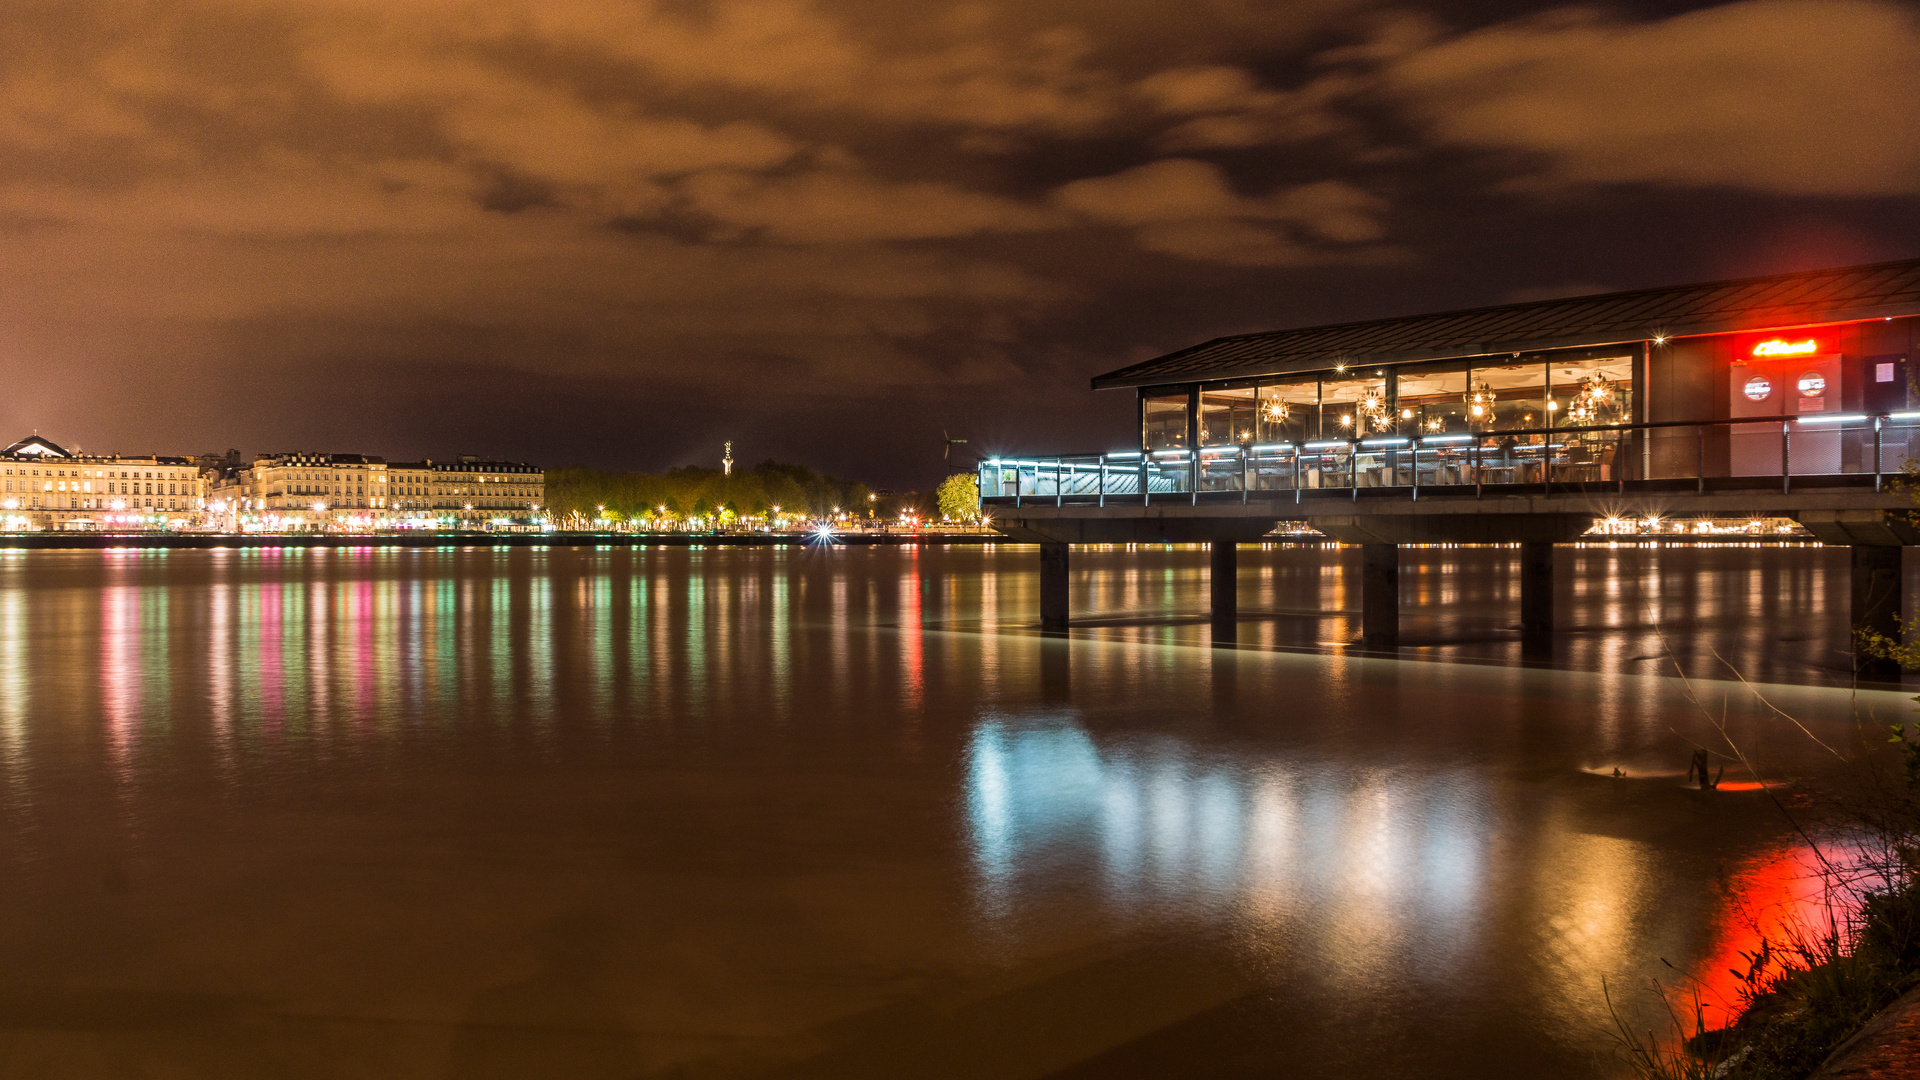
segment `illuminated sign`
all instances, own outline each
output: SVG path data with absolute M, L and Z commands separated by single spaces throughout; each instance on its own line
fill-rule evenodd
M 1752 356 L 1801 356 L 1814 354 L 1819 348 L 1815 339 L 1807 339 L 1800 341 L 1788 341 L 1780 339 L 1773 339 L 1756 344 L 1752 351 Z
M 1770 395 L 1772 387 L 1770 382 L 1765 376 L 1756 375 L 1747 380 L 1743 387 L 1743 392 L 1748 399 L 1755 401 L 1763 401 Z
M 1802 375 L 1799 379 L 1797 385 L 1799 391 L 1804 397 L 1811 398 L 1822 396 L 1826 388 L 1826 381 L 1820 373 L 1811 371 Z

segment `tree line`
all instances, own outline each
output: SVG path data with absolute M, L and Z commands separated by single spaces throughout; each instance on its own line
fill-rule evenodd
M 586 467 L 557 468 L 546 472 L 546 497 L 554 520 L 607 518 L 615 521 L 640 519 L 686 521 L 696 518 L 717 523 L 727 519 L 764 518 L 777 507 L 780 514 L 825 520 L 839 510 L 864 518 L 869 507 L 896 512 L 894 498 L 883 509 L 867 484 L 829 476 L 802 465 L 778 462 L 770 459 L 748 469 L 738 469 L 729 475 L 720 470 L 696 466 L 678 467 L 661 474 L 605 471 Z

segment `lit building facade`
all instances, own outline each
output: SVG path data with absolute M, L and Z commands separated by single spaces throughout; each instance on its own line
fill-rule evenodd
M 210 503 L 227 528 L 314 528 L 342 520 L 370 525 L 387 512 L 387 466 L 382 459 L 365 455 L 285 453 L 257 456 L 249 466 L 213 471 L 209 493 Z
M 392 463 L 388 465 L 389 498 L 394 511 L 401 516 L 412 518 L 431 517 L 435 504 L 432 497 L 433 485 L 433 469 L 430 461 Z
M 544 470 L 526 463 L 482 460 L 469 455 L 451 462 L 427 461 L 392 464 L 389 468 L 396 478 L 394 499 L 404 500 L 410 513 L 419 502 L 418 509 L 428 516 L 466 521 L 530 523 L 546 508 Z
M 247 466 L 210 470 L 209 504 L 218 519 L 217 527 L 238 530 L 316 529 L 337 525 L 361 527 L 492 526 L 533 526 L 545 504 L 544 472 L 536 466 L 514 462 L 487 462 L 468 457 L 455 461 L 390 462 L 368 455 L 290 453 L 261 455 Z
M 196 527 L 201 523 L 206 503 L 205 482 L 189 458 L 158 456 L 88 455 L 35 435 L 0 450 L 0 508 L 9 529 L 104 529 Z

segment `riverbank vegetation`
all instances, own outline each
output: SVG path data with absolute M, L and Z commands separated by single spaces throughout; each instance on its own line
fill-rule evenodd
M 978 522 L 982 514 L 977 474 L 971 472 L 951 474 L 940 484 L 935 493 L 936 507 L 943 519 L 954 522 L 971 523 Z
M 819 520 L 855 508 L 863 515 L 873 493 L 867 485 L 823 474 L 805 466 L 768 460 L 749 468 L 736 470 L 730 475 L 718 469 L 689 466 L 658 473 L 620 472 L 577 467 L 548 470 L 546 477 L 548 507 L 555 521 L 606 519 L 612 521 L 713 519 L 763 517 L 778 507 L 780 512 Z
M 721 470 L 689 466 L 658 473 L 605 471 L 580 466 L 550 470 L 546 473 L 547 506 L 556 523 L 641 522 L 673 527 L 699 522 L 703 527 L 724 527 L 746 521 L 768 522 L 775 516 L 790 524 L 833 519 L 892 521 L 907 513 L 924 519 L 933 500 L 916 492 L 896 493 L 874 490 L 864 483 L 826 475 L 803 465 L 768 460 L 750 468 L 736 469 L 730 475 Z
M 1636 1075 L 1651 1080 L 1804 1080 L 1877 1013 L 1920 984 L 1920 725 L 1863 724 L 1864 739 L 1853 756 L 1850 789 L 1814 831 L 1775 802 L 1812 849 L 1821 881 L 1821 903 L 1799 921 L 1763 927 L 1758 945 L 1730 972 L 1736 988 L 1735 1022 L 1716 1030 L 1708 1029 L 1697 989 L 1685 994 L 1684 1005 L 1663 990 L 1671 1023 L 1665 1037 L 1631 1029 L 1615 1011 L 1616 1036 Z M 1898 649 L 1895 643 L 1862 638 L 1861 652 L 1890 658 Z M 1897 756 L 1874 751 L 1896 749 Z

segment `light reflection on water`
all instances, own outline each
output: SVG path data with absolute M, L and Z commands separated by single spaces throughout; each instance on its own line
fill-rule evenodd
M 1483 1076 L 1489 1066 L 1608 1076 L 1600 987 L 1725 957 L 1730 899 L 1792 845 L 1754 792 L 1689 793 L 1672 780 L 1709 729 L 1665 669 L 1712 675 L 1715 651 L 1777 686 L 1774 699 L 1835 740 L 1852 728 L 1831 657 L 1844 646 L 1844 551 L 1568 549 L 1554 670 L 1518 667 L 1510 552 L 1433 548 L 1408 552 L 1404 661 L 1333 656 L 1357 631 L 1352 552 L 1281 548 L 1242 553 L 1243 651 L 1207 650 L 1205 553 L 1194 548 L 1075 552 L 1075 640 L 1035 635 L 1036 556 L 1013 546 L 979 549 L 512 549 L 0 554 L 0 1039 L 0 1053 L 116 1071 L 257 1076 L 277 1044 L 326 1045 L 387 1075 L 470 1076 L 475 1060 L 573 1061 L 573 1075 L 1266 1075 L 1282 1060 L 1306 1075 Z M 1775 773 L 1813 791 L 1828 767 L 1737 685 L 1698 686 Z M 1868 693 L 1864 705 L 1904 719 L 1897 695 Z
M 1449 938 L 1465 933 L 1482 880 L 1489 829 L 1484 786 L 1468 771 L 1425 779 L 1418 791 L 1407 788 L 1385 770 L 1348 775 L 1335 764 L 1287 763 L 1252 772 L 1233 760 L 1198 761 L 1177 741 L 1158 739 L 1102 750 L 1081 726 L 1066 718 L 988 718 L 975 728 L 968 750 L 968 826 L 985 908 L 998 913 L 1021 891 L 1021 877 L 1081 874 L 1100 884 L 1101 901 L 1120 914 L 1175 912 L 1182 918 L 1231 912 L 1290 911 L 1302 903 L 1339 908 L 1346 918 L 1413 904 Z

